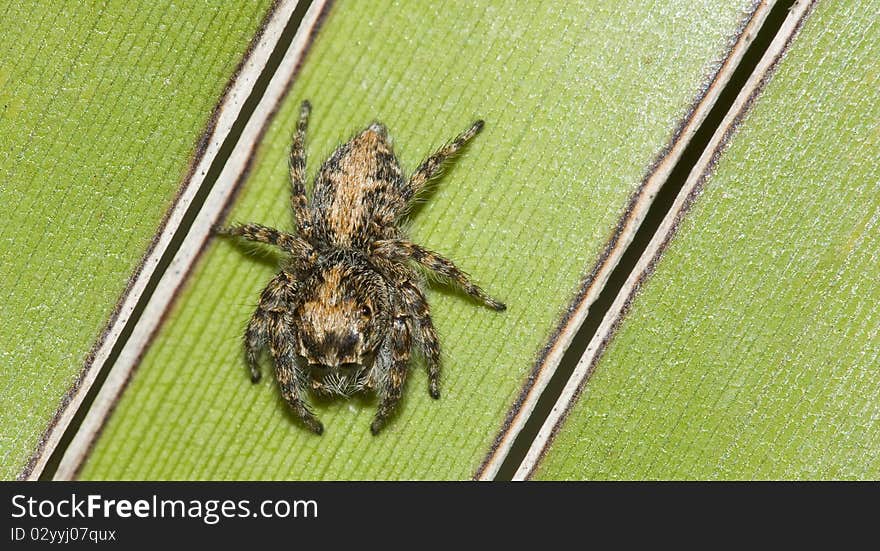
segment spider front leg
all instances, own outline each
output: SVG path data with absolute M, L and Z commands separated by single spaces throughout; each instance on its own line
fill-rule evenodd
M 402 196 L 406 202 L 417 196 L 430 180 L 441 172 L 445 161 L 459 152 L 469 140 L 473 138 L 484 126 L 484 121 L 476 120 L 469 129 L 459 135 L 450 143 L 446 145 L 423 161 L 412 175 Z
M 489 296 L 483 289 L 471 282 L 469 276 L 444 257 L 410 241 L 401 239 L 393 239 L 391 240 L 381 240 L 374 242 L 372 253 L 389 259 L 412 260 L 438 275 L 448 278 L 460 286 L 466 293 L 479 300 L 487 306 L 498 311 L 506 310 L 505 305 Z
M 284 313 L 295 299 L 296 289 L 293 277 L 283 270 L 272 279 L 262 292 L 256 309 L 250 319 L 245 334 L 245 344 L 246 358 L 253 383 L 259 382 L 261 375 L 259 364 L 259 356 L 270 335 L 277 334 L 282 328 Z
M 415 333 L 415 339 L 423 353 L 426 361 L 429 381 L 429 392 L 432 398 L 436 399 L 440 398 L 440 348 L 439 339 L 431 319 L 429 306 L 426 298 L 418 286 L 408 281 L 401 284 L 401 297 L 408 311 L 412 313 L 418 329 Z
M 373 435 L 377 435 L 384 426 L 401 398 L 402 389 L 406 379 L 411 347 L 411 338 L 406 316 L 396 316 L 392 321 L 392 326 L 388 343 L 390 350 L 390 364 L 387 375 L 383 377 L 379 390 L 380 404 L 370 428 Z
M 281 391 L 282 396 L 294 412 L 305 424 L 311 431 L 319 435 L 323 433 L 323 425 L 309 409 L 301 397 L 303 392 L 301 383 L 302 375 L 295 352 L 296 348 L 296 338 L 292 330 L 292 325 L 285 320 L 283 330 L 273 334 L 270 347 L 274 361 L 276 375 Z
M 259 306 L 253 314 L 248 324 L 245 335 L 245 344 L 246 358 L 252 382 L 257 384 L 261 378 L 261 373 L 259 365 L 259 360 L 260 352 L 265 344 L 269 331 L 270 321 L 268 313 Z
M 298 234 L 307 238 L 311 233 L 311 217 L 308 207 L 308 202 L 305 188 L 306 170 L 305 137 L 311 106 L 308 101 L 303 101 L 300 108 L 300 113 L 289 156 L 289 168 L 291 184 L 291 196 L 290 201 Z

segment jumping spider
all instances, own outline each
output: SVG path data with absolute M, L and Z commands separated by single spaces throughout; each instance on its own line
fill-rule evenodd
M 451 261 L 408 240 L 398 224 L 430 179 L 440 173 L 444 162 L 459 151 L 484 125 L 478 120 L 470 128 L 422 162 L 409 179 L 404 179 L 383 124 L 375 122 L 333 152 L 317 174 L 311 199 L 306 196 L 304 139 L 311 105 L 303 101 L 290 153 L 291 205 L 297 232 L 288 233 L 253 223 L 217 229 L 218 233 L 276 246 L 287 254 L 280 271 L 265 288 L 245 333 L 245 352 L 253 383 L 261 377 L 258 362 L 260 350 L 268 343 L 282 395 L 297 416 L 314 432 L 321 435 L 324 427 L 307 405 L 303 393 L 308 388 L 319 394 L 348 396 L 361 391 L 377 392 L 380 402 L 370 430 L 377 435 L 400 400 L 413 345 L 423 353 L 427 363 L 430 396 L 439 398 L 440 355 L 438 338 L 431 319 L 417 265 L 460 285 L 464 291 L 494 310 L 504 310 L 506 306 L 490 297 Z

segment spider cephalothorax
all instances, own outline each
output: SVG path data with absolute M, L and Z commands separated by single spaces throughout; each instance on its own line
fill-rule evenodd
M 319 393 L 345 395 L 376 386 L 377 373 L 372 370 L 383 338 L 388 332 L 391 303 L 385 279 L 371 267 L 366 257 L 355 252 L 342 250 L 321 257 L 311 276 L 303 282 L 301 298 L 293 314 L 299 330 L 299 356 L 305 360 L 311 376 L 310 386 Z
M 290 156 L 291 199 L 296 231 L 288 233 L 254 224 L 220 228 L 217 232 L 277 246 L 288 254 L 280 271 L 265 288 L 245 334 L 246 355 L 253 382 L 260 380 L 259 351 L 268 344 L 283 397 L 308 427 L 319 435 L 324 427 L 307 406 L 303 394 L 308 389 L 320 394 L 347 396 L 360 391 L 375 391 L 381 401 L 370 430 L 378 434 L 399 400 L 414 345 L 424 354 L 428 369 L 430 395 L 439 398 L 439 344 L 416 266 L 445 277 L 494 310 L 503 310 L 505 306 L 487 295 L 450 261 L 406 239 L 398 225 L 413 200 L 432 177 L 440 173 L 444 161 L 460 150 L 484 125 L 479 121 L 423 162 L 409 179 L 404 179 L 384 126 L 376 122 L 335 150 L 316 176 L 311 201 L 306 197 L 304 141 L 310 106 L 303 102 Z

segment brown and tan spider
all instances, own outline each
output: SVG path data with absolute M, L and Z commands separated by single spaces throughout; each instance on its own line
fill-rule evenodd
M 308 388 L 319 394 L 348 396 L 361 391 L 375 391 L 381 400 L 370 430 L 375 434 L 382 429 L 401 397 L 413 346 L 424 354 L 428 371 L 430 396 L 439 398 L 440 352 L 438 338 L 431 319 L 418 266 L 448 279 L 492 309 L 504 310 L 506 306 L 490 297 L 451 261 L 408 240 L 398 225 L 429 180 L 440 173 L 444 162 L 459 151 L 484 125 L 478 120 L 469 129 L 422 162 L 410 178 L 405 180 L 382 123 L 374 123 L 335 150 L 316 175 L 311 201 L 306 195 L 304 141 L 310 110 L 309 102 L 303 102 L 290 154 L 291 201 L 296 232 L 288 233 L 253 223 L 217 229 L 220 234 L 277 246 L 287 254 L 280 271 L 265 288 L 245 333 L 245 348 L 252 381 L 257 382 L 261 375 L 258 363 L 260 350 L 268 344 L 283 398 L 310 429 L 321 435 L 324 426 L 310 410 L 303 395 Z

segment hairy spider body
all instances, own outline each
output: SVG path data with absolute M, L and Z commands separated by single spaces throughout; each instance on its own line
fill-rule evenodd
M 381 430 L 400 398 L 414 346 L 426 357 L 431 397 L 439 398 L 440 350 L 417 265 L 460 285 L 464 291 L 497 311 L 506 307 L 490 297 L 450 261 L 408 240 L 399 227 L 400 220 L 428 181 L 442 170 L 443 162 L 458 152 L 484 125 L 477 120 L 469 129 L 422 162 L 409 179 L 405 179 L 383 125 L 375 122 L 340 147 L 324 162 L 315 180 L 310 201 L 306 193 L 304 139 L 310 111 L 309 102 L 303 102 L 290 154 L 291 201 L 296 231 L 292 234 L 253 223 L 217 229 L 219 233 L 277 246 L 288 254 L 279 272 L 264 289 L 245 333 L 245 353 L 253 382 L 260 381 L 259 353 L 266 346 L 271 353 L 281 393 L 294 412 L 315 433 L 322 434 L 323 426 L 307 405 L 305 393 L 348 396 L 361 391 L 377 392 L 380 402 L 370 430 L 375 434 Z

